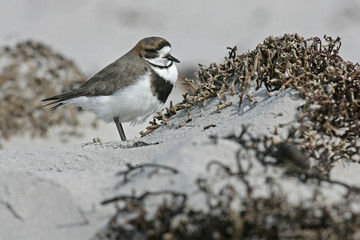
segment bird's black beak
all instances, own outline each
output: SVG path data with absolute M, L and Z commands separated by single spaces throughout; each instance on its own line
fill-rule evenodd
M 171 55 L 170 54 L 166 56 L 167 59 L 174 62 L 180 63 L 180 61 Z

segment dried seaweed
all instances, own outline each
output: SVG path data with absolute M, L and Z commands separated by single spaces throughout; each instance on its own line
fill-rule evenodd
M 272 91 L 290 88 L 297 89 L 306 100 L 306 104 L 301 108 L 302 114 L 299 120 L 300 126 L 294 134 L 298 137 L 294 141 L 301 144 L 311 152 L 311 157 L 317 161 L 324 171 L 329 171 L 337 159 L 344 159 L 352 161 L 360 161 L 360 66 L 343 60 L 338 54 L 341 46 L 340 38 L 333 39 L 324 35 L 325 43 L 318 37 L 314 37 L 307 40 L 297 34 L 286 34 L 281 37 L 268 37 L 252 51 L 237 55 L 237 47 L 229 48 L 229 55 L 222 64 L 212 63 L 207 67 L 200 64 L 200 70 L 197 75 L 198 81 L 187 79 L 185 81 L 194 91 L 184 95 L 183 102 L 167 108 L 165 114 L 161 113 L 153 117 L 167 125 L 168 118 L 175 114 L 181 109 L 185 109 L 189 112 L 187 122 L 192 120 L 190 113 L 191 106 L 200 104 L 204 106 L 209 99 L 218 97 L 219 105 L 215 107 L 219 111 L 224 108 L 230 106 L 233 102 L 226 102 L 226 95 L 239 96 L 239 107 L 243 103 L 245 98 L 256 104 L 251 95 L 247 93 L 252 82 L 256 83 L 256 90 L 265 85 L 270 97 Z M 324 162 L 324 155 L 328 160 Z M 155 130 L 160 125 L 156 124 Z M 179 126 L 185 126 L 186 122 Z
M 61 110 L 54 113 L 43 111 L 40 102 L 41 99 L 78 86 L 82 82 L 86 80 L 86 78 L 74 63 L 55 52 L 49 47 L 41 43 L 34 41 L 20 42 L 16 46 L 0 48 L 0 58 L 1 62 L 0 71 L 0 116 L 0 139 L 7 139 L 15 135 L 30 132 L 32 136 L 45 136 L 50 126 L 57 124 L 61 122 L 73 126 L 78 124 L 78 111 L 75 109 Z
M 124 180 L 123 180 L 122 184 L 124 184 L 128 182 L 131 177 L 137 176 L 133 173 L 135 169 L 136 170 L 140 169 L 140 172 L 144 170 L 144 168 L 152 168 L 156 169 L 149 175 L 152 175 L 157 172 L 161 169 L 169 171 L 173 173 L 173 174 L 177 174 L 179 172 L 174 168 L 173 168 L 166 166 L 153 163 L 149 163 L 145 164 L 142 164 L 134 166 L 130 164 L 126 164 L 126 165 L 128 169 L 124 171 L 119 172 L 117 175 L 120 176 L 124 176 Z
M 331 169 L 332 163 L 340 159 L 345 159 L 353 161 L 360 161 L 360 145 L 358 141 L 360 134 L 360 83 L 359 66 L 350 62 L 346 62 L 338 55 L 341 44 L 339 37 L 335 39 L 325 36 L 325 44 L 317 37 L 311 38 L 307 41 L 295 35 L 273 39 L 274 42 L 290 42 L 281 47 L 276 60 L 276 65 L 273 77 L 262 79 L 265 85 L 271 92 L 274 88 L 283 90 L 289 87 L 297 89 L 307 101 L 302 110 L 302 115 L 299 121 L 302 124 L 295 134 L 299 137 L 295 141 L 302 144 L 310 150 L 311 157 L 317 160 L 320 165 L 327 171 Z M 328 160 L 324 161 L 325 154 Z M 288 49 L 285 53 L 282 49 Z
M 307 161 L 306 157 L 299 146 L 290 143 L 274 144 L 267 136 L 253 137 L 244 126 L 240 135 L 232 135 L 225 138 L 239 144 L 240 148 L 236 155 L 236 167 L 224 164 L 221 160 L 210 161 L 207 166 L 209 173 L 212 168 L 219 168 L 222 172 L 222 178 L 236 179 L 236 181 L 231 181 L 220 189 L 215 190 L 210 182 L 204 178 L 198 178 L 196 182 L 198 189 L 205 197 L 208 211 L 196 210 L 186 203 L 189 197 L 185 194 L 167 190 L 152 192 L 146 192 L 137 196 L 122 195 L 103 201 L 104 205 L 115 201 L 122 204 L 104 232 L 98 234 L 98 239 L 215 239 L 353 239 L 358 233 L 357 227 L 360 222 L 360 215 L 352 210 L 351 204 L 358 201 L 360 189 L 340 182 L 335 182 L 311 168 Z M 265 183 L 269 191 L 268 196 L 253 195 L 255 188 L 250 182 L 252 164 L 243 164 L 249 162 L 241 152 L 253 152 L 257 154 L 255 160 L 262 164 L 265 168 L 272 167 L 284 168 L 288 177 L 297 178 L 304 184 L 309 180 L 316 180 L 320 189 L 322 181 L 347 188 L 343 201 L 327 205 L 323 201 L 323 196 L 319 188 L 314 188 L 311 197 L 296 204 L 290 201 L 287 194 L 281 190 L 280 184 L 273 178 L 268 178 Z M 156 214 L 149 216 L 146 204 L 150 197 L 170 195 L 171 199 L 157 206 Z M 238 192 L 238 185 L 243 185 L 247 188 L 245 192 Z M 214 144 L 218 141 L 219 137 L 213 136 Z M 240 205 L 234 209 L 234 202 Z

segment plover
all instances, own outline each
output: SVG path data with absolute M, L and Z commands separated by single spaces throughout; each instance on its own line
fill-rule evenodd
M 133 49 L 106 67 L 89 79 L 81 86 L 75 90 L 48 98 L 41 101 L 52 101 L 44 106 L 56 104 L 51 109 L 53 111 L 65 105 L 73 105 L 95 113 L 101 119 L 108 123 L 114 121 L 120 135 L 121 140 L 125 142 L 126 138 L 122 125 L 123 122 L 131 122 L 133 126 L 142 123 L 152 114 L 160 110 L 160 109 L 166 101 L 174 86 L 178 76 L 178 72 L 174 62 L 181 62 L 171 55 L 171 44 L 165 39 L 158 37 L 148 37 L 139 41 Z

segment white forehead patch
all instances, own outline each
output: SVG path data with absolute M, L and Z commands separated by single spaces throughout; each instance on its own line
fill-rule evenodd
M 159 50 L 158 51 L 160 57 L 166 56 L 167 55 L 171 53 L 171 48 L 168 46 L 166 46 L 164 47 Z

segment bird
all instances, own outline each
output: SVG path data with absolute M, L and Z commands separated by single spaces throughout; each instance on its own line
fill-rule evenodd
M 133 125 L 137 125 L 142 123 L 151 115 L 161 109 L 174 87 L 178 77 L 178 72 L 174 63 L 180 63 L 179 60 L 171 55 L 171 45 L 166 39 L 159 37 L 148 37 L 139 41 L 130 51 L 107 66 L 86 81 L 77 89 L 41 100 L 48 103 L 43 106 L 51 106 L 52 111 L 67 105 L 73 105 L 94 113 L 99 118 L 108 123 L 114 122 L 116 126 L 122 141 L 127 141 L 122 123 L 129 122 Z

